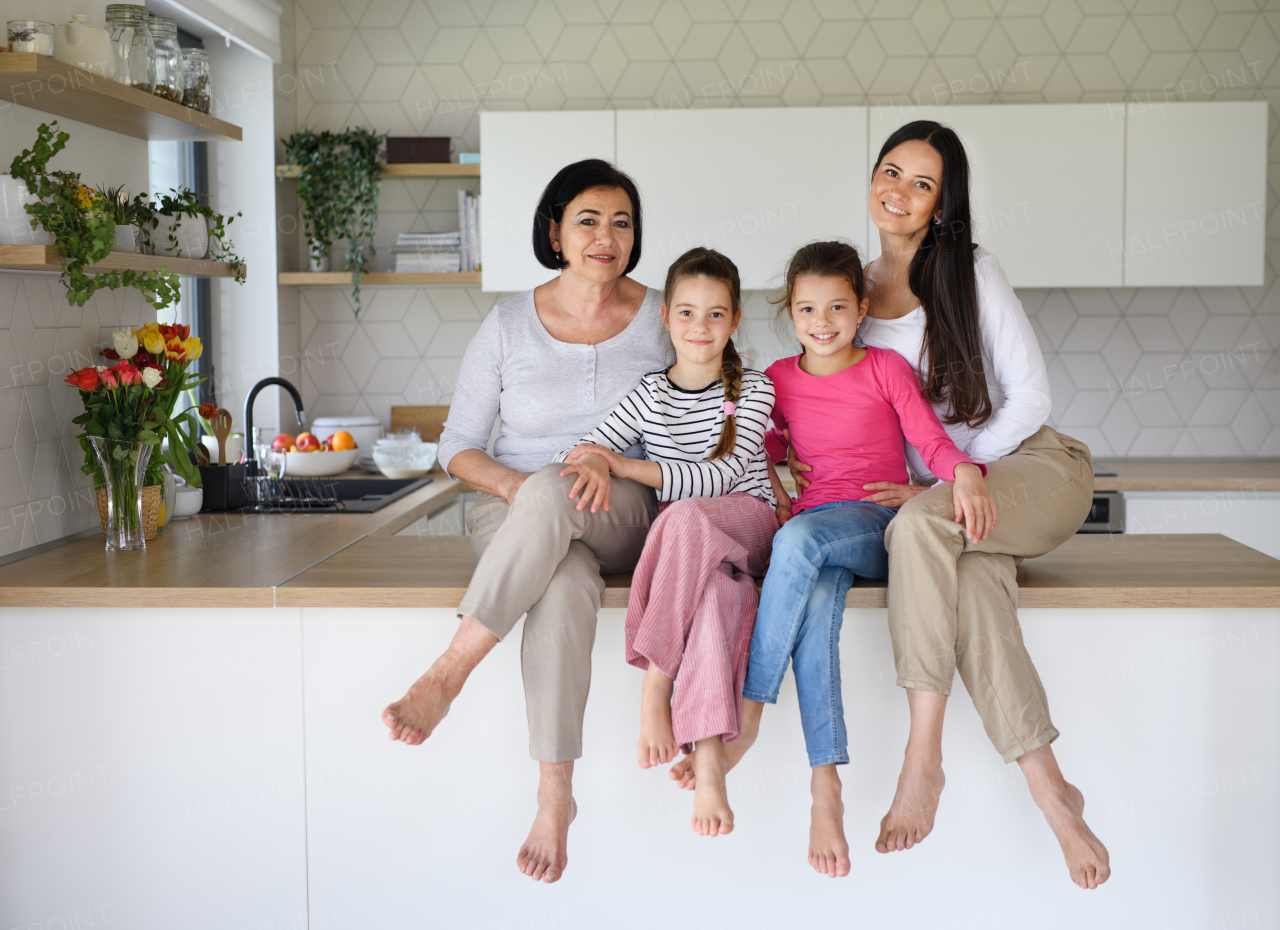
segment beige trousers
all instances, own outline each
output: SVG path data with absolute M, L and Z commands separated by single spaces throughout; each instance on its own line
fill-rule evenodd
M 502 640 L 526 612 L 522 644 L 522 664 L 532 758 L 546 762 L 570 761 L 581 757 L 583 717 L 591 678 L 591 655 L 604 583 L 601 574 L 631 571 L 642 553 L 648 528 L 658 511 L 654 490 L 630 480 L 612 479 L 609 512 L 576 511 L 577 500 L 567 498 L 576 476 L 559 477 L 564 464 L 550 464 L 529 476 L 510 506 L 505 499 L 481 492 L 466 519 L 479 562 L 459 609 Z
M 1077 531 L 1090 510 L 1093 490 L 1092 460 L 1087 445 L 1044 426 L 1003 459 L 988 464 L 987 482 L 998 510 L 997 525 L 988 538 L 974 545 L 965 538 L 963 524 L 954 521 L 951 482 L 940 484 L 905 503 L 885 533 L 889 560 L 888 613 L 899 686 L 949 695 L 957 665 L 990 739 L 1007 763 L 1059 736 L 1051 721 L 1045 691 L 1025 647 L 1017 617 L 1018 591 L 1015 566 L 1024 558 L 1040 556 L 1056 548 Z

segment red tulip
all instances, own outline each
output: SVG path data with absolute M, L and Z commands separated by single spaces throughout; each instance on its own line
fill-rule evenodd
M 206 420 L 211 420 L 217 413 L 218 407 L 213 403 L 208 402 L 200 404 L 198 411 L 200 417 Z
M 120 357 L 116 349 L 109 347 L 102 350 L 101 353 L 106 359 L 116 361 L 120 360 Z
M 95 367 L 89 366 L 73 372 L 65 378 L 65 382 L 83 391 L 91 392 L 97 389 L 100 382 L 99 373 Z

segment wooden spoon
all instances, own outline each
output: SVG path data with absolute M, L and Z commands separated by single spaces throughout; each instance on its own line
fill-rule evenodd
M 232 418 L 230 412 L 225 409 L 219 408 L 210 420 L 211 427 L 218 442 L 219 452 L 218 466 L 226 467 L 226 443 L 232 427 Z

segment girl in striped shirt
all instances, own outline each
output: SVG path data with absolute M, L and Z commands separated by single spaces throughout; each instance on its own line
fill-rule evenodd
M 739 272 L 730 260 L 718 252 L 696 247 L 675 260 L 668 272 L 661 311 L 678 359 L 669 370 L 648 374 L 601 425 L 560 458 L 568 463 L 562 475 L 578 474 L 570 498 L 580 495 L 578 509 L 608 507 L 610 473 L 655 487 L 661 502 L 633 576 L 626 625 L 626 661 L 644 670 L 638 762 L 645 768 L 672 761 L 678 748 L 695 753 L 697 781 L 692 827 L 698 834 L 714 836 L 732 831 L 733 817 L 725 789 L 726 756 L 723 744 L 741 740 L 742 692 L 758 600 L 755 578 L 763 575 L 778 522 L 775 507 L 786 496 L 763 452 L 774 395 L 772 381 L 759 372 L 744 369 L 731 339 L 741 317 Z M 645 459 L 628 458 L 623 453 L 642 445 Z

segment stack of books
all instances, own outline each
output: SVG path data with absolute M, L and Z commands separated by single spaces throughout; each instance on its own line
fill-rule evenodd
M 461 240 L 461 271 L 477 271 L 481 269 L 479 222 L 479 197 L 461 188 L 458 193 L 459 227 Z
M 401 233 L 391 251 L 396 259 L 394 272 L 399 273 L 423 273 L 456 272 L 462 270 L 462 238 L 459 232 L 445 233 Z

